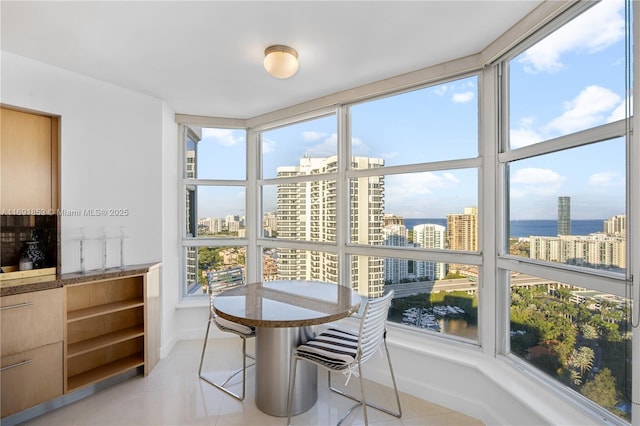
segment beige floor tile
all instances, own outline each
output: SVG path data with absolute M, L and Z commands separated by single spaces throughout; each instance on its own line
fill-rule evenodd
M 99 392 L 94 395 L 48 413 L 25 423 L 30 426 L 125 426 L 142 425 L 253 426 L 286 426 L 286 419 L 263 414 L 254 404 L 254 368 L 248 370 L 247 394 L 244 402 L 237 401 L 198 378 L 198 369 L 202 347 L 202 341 L 180 341 L 168 356 L 159 363 L 148 377 L 139 376 Z M 371 408 L 367 410 L 370 425 L 383 426 L 482 426 L 480 421 L 432 403 L 401 393 L 403 417 L 399 419 Z M 345 411 L 356 402 L 328 390 L 326 373 L 321 371 L 318 380 L 319 389 L 317 402 L 310 410 L 292 418 L 292 425 L 314 426 L 335 424 Z M 227 378 L 224 373 L 241 366 L 241 348 L 239 338 L 212 340 L 206 350 L 207 368 L 215 378 Z M 365 380 L 367 400 L 395 410 L 395 395 L 392 388 Z M 344 426 L 365 424 L 360 406 L 344 422 Z M 359 382 L 357 377 L 351 377 L 348 387 L 349 392 L 359 396 Z M 345 377 L 336 374 L 332 379 L 333 386 L 344 387 Z M 238 375 L 232 383 L 236 392 L 241 390 L 240 380 Z M 253 353 L 252 341 L 248 346 L 248 350 Z

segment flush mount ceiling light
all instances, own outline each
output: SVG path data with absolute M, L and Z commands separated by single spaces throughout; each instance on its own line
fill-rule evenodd
M 280 79 L 285 79 L 294 75 L 297 71 L 299 66 L 298 61 L 298 54 L 296 50 L 288 46 L 280 45 L 273 45 L 265 48 L 264 68 L 273 76 Z

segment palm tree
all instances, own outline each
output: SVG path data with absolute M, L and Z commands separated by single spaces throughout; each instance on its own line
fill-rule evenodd
M 583 324 L 580 328 L 585 339 L 594 340 L 598 338 L 598 333 L 596 329 L 596 328 L 589 324 Z
M 586 370 L 591 370 L 595 356 L 593 349 L 589 347 L 585 346 L 581 346 L 577 351 L 574 351 L 571 361 L 571 364 L 580 370 L 580 376 L 583 377 Z

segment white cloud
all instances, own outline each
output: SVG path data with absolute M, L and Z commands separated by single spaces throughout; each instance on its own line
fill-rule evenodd
M 450 87 L 446 84 L 443 84 L 436 86 L 434 89 L 435 94 L 442 96 L 446 94 L 449 88 Z
M 369 156 L 370 149 L 369 146 L 364 143 L 361 138 L 353 136 L 352 139 L 352 155 L 359 156 Z M 397 157 L 400 154 L 396 151 L 390 151 L 388 152 L 380 152 L 375 154 L 375 158 L 381 158 L 387 160 Z
M 548 124 L 548 128 L 560 131 L 563 135 L 579 130 L 585 129 L 604 122 L 609 112 L 616 108 L 620 101 L 620 96 L 611 90 L 598 86 L 593 85 L 587 87 L 581 91 L 576 98 L 564 104 L 565 111 L 561 116 L 554 119 Z
M 511 148 L 517 148 L 534 144 L 535 143 L 540 142 L 543 138 L 537 133 L 531 129 L 520 128 L 522 129 L 512 129 L 510 132 L 510 144 Z
M 244 137 L 239 134 L 234 137 L 233 130 L 229 129 L 207 128 L 203 128 L 203 138 L 210 137 L 216 139 L 221 145 L 230 146 L 245 142 L 244 141 Z
M 531 128 L 535 120 L 528 118 L 524 118 L 520 120 L 520 127 L 517 129 L 510 129 L 510 144 L 511 148 L 517 148 L 534 144 L 543 140 L 543 136 Z
M 322 138 L 327 136 L 327 133 L 314 131 L 304 131 L 303 134 L 303 140 L 306 141 L 314 141 L 322 139 Z
M 565 52 L 574 51 L 592 53 L 604 49 L 624 37 L 624 31 L 623 0 L 605 0 L 592 8 L 532 47 L 521 56 L 519 62 L 523 64 L 526 72 L 534 73 L 543 72 L 554 73 L 565 67 L 560 58 Z
M 604 172 L 592 174 L 589 178 L 589 185 L 597 188 L 598 189 L 602 189 L 614 187 L 618 187 L 624 184 L 624 180 L 621 174 L 615 171 L 609 172 Z
M 452 101 L 456 103 L 465 103 L 470 101 L 474 99 L 475 98 L 475 94 L 471 91 L 461 93 L 457 93 L 452 96 Z
M 327 137 L 320 143 L 313 146 L 309 147 L 307 151 L 311 156 L 316 156 L 321 157 L 327 156 L 336 155 L 337 149 L 337 134 L 333 133 Z M 324 136 L 328 135 L 325 132 Z M 309 132 L 312 133 L 317 133 L 315 132 Z
M 369 152 L 369 147 L 365 144 L 364 143 L 361 138 L 354 136 L 352 138 L 352 152 L 354 155 L 358 155 L 360 156 L 364 155 Z
M 262 139 L 262 152 L 263 154 L 267 154 L 273 152 L 277 143 L 274 140 L 264 137 Z
M 556 194 L 562 186 L 566 178 L 554 171 L 550 169 L 534 168 L 530 167 L 516 171 L 510 180 L 512 186 L 511 191 L 511 197 L 517 197 L 539 195 L 547 196 Z
M 457 183 L 456 184 L 460 182 L 460 179 L 454 175 L 455 174 L 448 172 L 446 172 L 442 175 L 444 175 L 444 180 L 448 182 L 455 183 Z
M 623 119 L 625 115 L 625 104 L 619 95 L 609 89 L 593 85 L 585 88 L 572 100 L 564 102 L 564 112 L 560 115 L 538 130 L 534 129 L 534 120 L 528 117 L 521 119 L 518 128 L 510 130 L 510 142 L 512 149 L 534 144 L 557 134 L 563 135 L 595 126 Z
M 611 113 L 607 118 L 606 120 L 608 123 L 620 120 L 625 118 L 625 103 L 621 102 Z
M 626 106 L 624 101 L 621 101 L 618 105 L 611 113 L 607 118 L 606 121 L 608 122 L 612 122 L 620 120 L 626 118 L 625 111 Z M 629 103 L 632 107 L 633 105 L 633 96 L 629 96 Z M 631 114 L 633 114 L 633 111 L 631 111 Z
M 460 181 L 454 174 L 445 172 L 441 175 L 434 172 L 424 172 L 420 173 L 413 173 L 388 176 L 386 179 L 385 187 L 388 192 L 390 188 L 396 189 L 402 198 L 412 198 L 418 195 L 431 194 L 437 190 L 447 189 L 457 185 Z

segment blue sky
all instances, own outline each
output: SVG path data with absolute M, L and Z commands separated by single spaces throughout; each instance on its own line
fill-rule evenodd
M 511 61 L 510 108 L 510 145 L 516 148 L 621 119 L 624 115 L 624 18 L 623 1 L 605 0 Z M 355 106 L 352 110 L 352 134 L 353 154 L 384 159 L 386 165 L 408 164 L 477 156 L 477 136 L 478 82 L 475 76 L 412 92 Z M 571 196 L 572 219 L 603 219 L 625 212 L 625 156 L 624 141 L 617 140 L 513 163 L 510 170 L 511 219 L 555 219 L 557 214 L 557 196 Z M 468 170 L 452 170 L 440 172 L 387 176 L 385 184 L 385 211 L 407 217 L 443 217 L 448 213 L 462 212 L 465 207 L 477 205 L 477 174 Z M 336 117 L 330 116 L 266 132 L 263 141 L 264 177 L 275 177 L 277 166 L 298 165 L 301 155 L 324 156 L 336 154 Z M 237 159 L 245 157 L 243 131 L 206 129 L 199 147 L 201 178 L 244 179 L 244 169 Z M 211 194 L 211 200 L 219 200 L 223 194 L 229 200 L 222 206 L 214 201 L 203 203 L 206 194 L 200 195 L 200 217 L 215 216 L 244 212 L 244 196 L 234 187 L 221 194 Z

